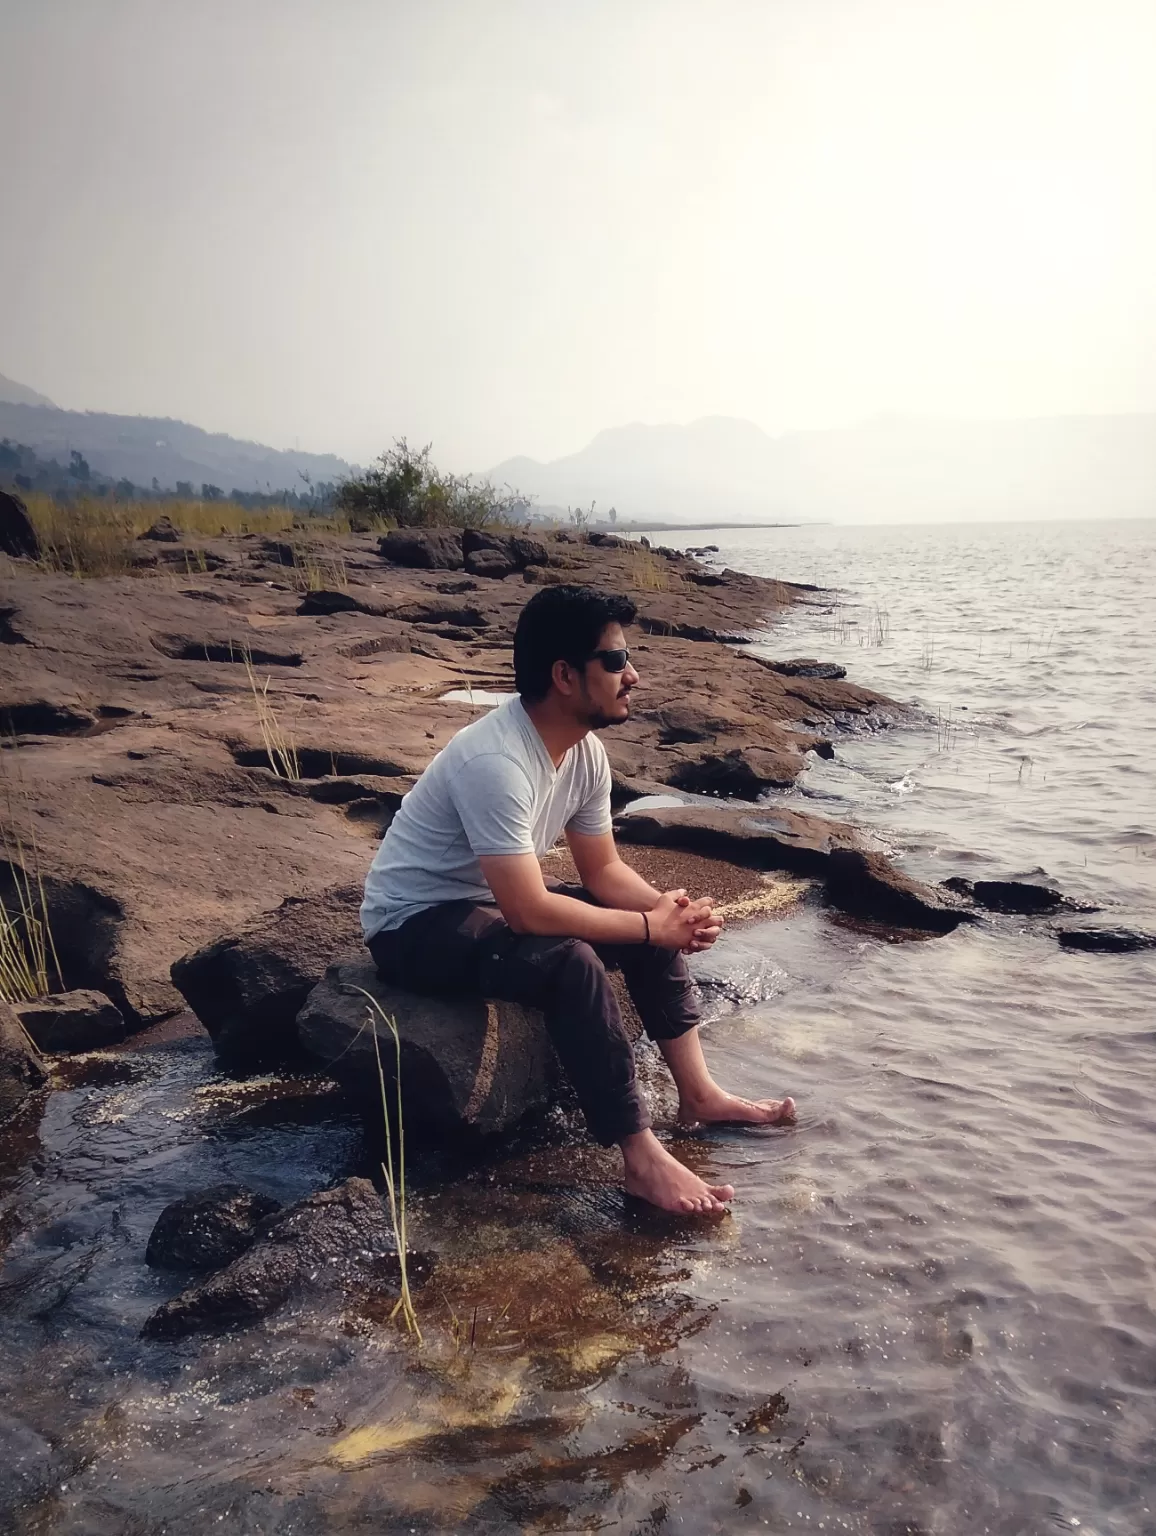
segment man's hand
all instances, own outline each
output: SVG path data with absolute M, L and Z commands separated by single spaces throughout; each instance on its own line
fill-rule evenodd
M 666 892 L 648 914 L 651 942 L 660 947 L 692 953 L 709 947 L 717 938 L 721 925 L 712 915 L 712 901 L 708 898 L 691 900 L 684 889 Z

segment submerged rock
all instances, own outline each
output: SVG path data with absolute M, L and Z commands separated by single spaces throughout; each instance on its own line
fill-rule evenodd
M 362 894 L 361 885 L 336 886 L 309 898 L 288 897 L 279 907 L 240 932 L 222 936 L 172 965 L 172 981 L 211 1035 L 220 1056 L 233 1064 L 292 1061 L 297 1053 L 296 1015 L 335 957 L 362 949 L 359 910 Z
M 215 1271 L 236 1259 L 251 1246 L 262 1223 L 281 1209 L 279 1202 L 238 1185 L 222 1184 L 171 1202 L 160 1214 L 150 1236 L 146 1251 L 146 1263 L 152 1267 Z
M 312 1282 L 328 1290 L 357 1286 L 395 1286 L 399 1272 L 395 1238 L 382 1201 L 368 1179 L 352 1178 L 337 1187 L 310 1195 L 267 1222 L 257 1242 L 224 1268 L 163 1304 L 147 1321 L 142 1332 L 150 1338 L 177 1338 L 200 1330 L 252 1322 L 282 1306 L 296 1290 Z M 417 1267 L 429 1267 L 427 1256 L 413 1256 Z
M 970 916 L 960 904 L 937 889 L 916 880 L 899 869 L 882 853 L 858 848 L 833 849 L 828 861 L 826 892 L 828 902 L 845 912 L 904 927 L 942 933 L 951 931 Z
M 10 1005 L 0 1002 L 0 1125 L 4 1124 L 20 1107 L 29 1096 L 47 1083 L 47 1074 L 35 1048 Z
M 512 1128 L 530 1112 L 547 1106 L 555 1096 L 559 1069 L 540 1015 L 513 1002 L 485 1000 L 479 996 L 430 997 L 387 986 L 368 962 L 335 964 L 311 993 L 297 1020 L 301 1044 L 355 1097 L 368 1117 L 380 1126 L 382 1114 L 374 1031 L 393 1109 L 397 1056 L 393 1037 L 364 995 L 368 992 L 397 1027 L 401 1043 L 402 1101 L 407 1133 L 498 1133 Z
M 1059 930 L 1058 937 L 1062 947 L 1080 951 L 1123 953 L 1156 948 L 1156 933 L 1117 927 L 1113 928 L 1092 928 Z
M 1035 883 L 1011 880 L 972 881 L 956 876 L 942 882 L 944 888 L 973 900 L 985 909 L 1005 914 L 1038 915 L 1062 910 L 1075 911 L 1098 911 L 1094 905 L 1077 901 L 1052 888 Z
M 122 1012 L 103 993 L 89 990 L 73 990 L 14 1005 L 14 1009 L 24 1027 L 40 1049 L 47 1052 L 83 1051 L 117 1043 L 124 1039 L 127 1032 Z

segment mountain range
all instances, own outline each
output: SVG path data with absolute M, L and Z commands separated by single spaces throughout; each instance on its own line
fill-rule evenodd
M 73 450 L 81 453 L 96 473 L 147 488 L 156 480 L 159 487 L 171 491 L 180 482 L 189 482 L 198 492 L 202 484 L 212 484 L 227 493 L 235 489 L 247 492 L 303 491 L 307 480 L 315 485 L 344 479 L 354 467 L 335 455 L 285 451 L 207 431 L 177 420 L 61 410 L 45 397 L 0 375 L 0 437 L 32 448 L 41 459 L 55 459 L 66 465 Z
M 580 452 L 545 463 L 521 456 L 496 465 L 487 476 L 557 508 L 594 504 L 597 519 L 614 507 L 621 520 L 668 518 L 694 525 L 718 520 L 890 522 L 1063 517 L 1156 515 L 1156 414 L 964 421 L 898 416 L 880 417 L 860 425 L 771 436 L 749 421 L 711 416 L 684 426 L 635 424 L 602 431 Z

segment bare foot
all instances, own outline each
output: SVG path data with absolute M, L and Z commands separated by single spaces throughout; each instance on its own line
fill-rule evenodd
M 721 1214 L 735 1194 L 731 1185 L 709 1186 L 668 1152 L 650 1130 L 625 1138 L 622 1144 L 625 1166 L 625 1187 L 627 1192 L 665 1211 L 677 1214 Z
M 793 1099 L 752 1101 L 730 1094 L 716 1087 L 712 1091 L 692 1100 L 679 1100 L 678 1124 L 716 1123 L 778 1125 L 793 1125 L 796 1120 L 796 1107 Z

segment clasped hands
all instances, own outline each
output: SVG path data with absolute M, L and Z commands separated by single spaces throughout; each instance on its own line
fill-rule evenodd
M 692 900 L 684 888 L 665 892 L 656 906 L 649 911 L 648 918 L 651 942 L 655 945 L 689 954 L 703 951 L 715 944 L 724 920 L 713 913 L 714 899 L 707 897 Z

